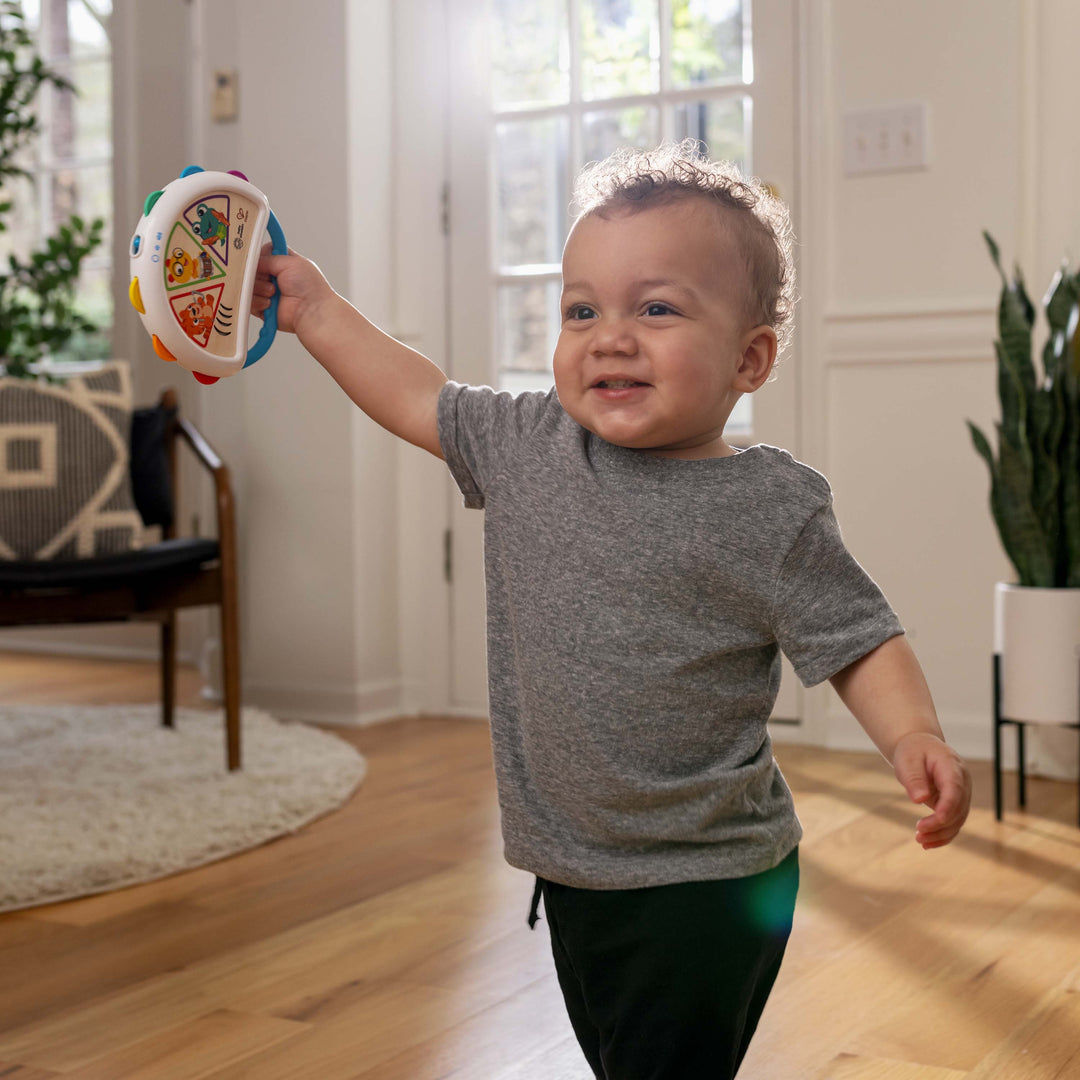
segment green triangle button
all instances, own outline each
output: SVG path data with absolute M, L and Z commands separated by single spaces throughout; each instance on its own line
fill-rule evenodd
M 149 214 L 155 204 L 163 193 L 162 189 L 149 194 L 146 198 L 143 211 L 144 216 Z

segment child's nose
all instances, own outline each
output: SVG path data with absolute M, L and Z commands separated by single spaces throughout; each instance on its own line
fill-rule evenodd
M 599 355 L 632 355 L 637 352 L 636 338 L 629 320 L 605 318 L 599 321 L 594 334 L 592 344 L 592 353 Z

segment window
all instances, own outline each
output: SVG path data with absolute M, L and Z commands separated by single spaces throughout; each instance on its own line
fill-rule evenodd
M 0 258 L 12 250 L 24 257 L 75 214 L 88 221 L 101 216 L 106 221 L 102 244 L 84 260 L 78 290 L 79 307 L 107 333 L 112 323 L 111 270 L 112 166 L 110 20 L 113 0 L 23 0 L 22 8 L 37 51 L 48 67 L 76 85 L 78 95 L 44 83 L 33 103 L 42 129 L 27 149 L 22 165 L 33 177 L 32 182 L 14 180 L 10 187 L 18 211 L 10 217 L 10 231 L 0 234 Z M 110 352 L 106 342 L 74 342 L 66 354 L 96 357 Z
M 514 391 L 551 386 L 551 357 L 559 329 L 560 256 L 570 223 L 569 206 L 573 177 L 584 162 L 604 157 L 620 145 L 652 146 L 663 139 L 696 138 L 710 156 L 730 159 L 751 170 L 753 70 L 749 0 L 492 0 L 491 129 L 494 193 L 491 264 L 493 271 L 496 363 L 499 387 Z M 730 421 L 732 433 L 750 429 L 750 395 L 744 395 Z

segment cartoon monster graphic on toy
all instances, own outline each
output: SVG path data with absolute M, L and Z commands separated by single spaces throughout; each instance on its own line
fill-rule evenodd
M 201 202 L 196 209 L 198 221 L 192 224 L 192 230 L 199 237 L 205 245 L 210 246 L 219 241 L 224 249 L 227 236 L 228 223 L 226 218 L 217 210 Z
M 214 302 L 212 298 L 203 292 L 196 291 L 191 296 L 191 302 L 185 307 L 177 310 L 177 316 L 185 333 L 195 341 L 209 334 L 214 314 Z
M 168 265 L 168 284 L 183 284 L 191 281 L 207 279 L 214 274 L 214 265 L 209 255 L 205 252 L 200 252 L 196 262 L 182 247 L 175 247 L 171 253 Z

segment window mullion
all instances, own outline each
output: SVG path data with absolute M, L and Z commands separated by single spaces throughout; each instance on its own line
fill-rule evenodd
M 660 92 L 662 96 L 672 88 L 671 71 L 671 27 L 672 17 L 671 0 L 659 0 L 660 83 Z M 659 102 L 660 126 L 660 139 L 664 140 L 671 137 L 673 106 L 662 98 Z
M 743 16 L 742 54 L 743 60 L 743 69 L 742 73 L 743 81 L 749 86 L 754 82 L 753 15 L 753 0 L 743 0 L 742 8 Z
M 494 121 L 536 119 L 548 116 L 564 116 L 569 110 L 582 112 L 593 110 L 618 109 L 655 105 L 659 102 L 676 105 L 684 102 L 730 98 L 740 98 L 752 93 L 752 88 L 740 82 L 701 85 L 678 89 L 674 88 L 659 93 L 628 95 L 623 97 L 603 98 L 577 103 L 535 106 L 519 109 L 507 109 L 493 113 Z
M 581 15 L 580 8 L 581 0 L 567 0 L 570 76 L 570 97 L 567 111 L 569 132 L 569 140 L 567 190 L 572 190 L 573 179 L 583 163 L 583 121 L 580 34 Z

